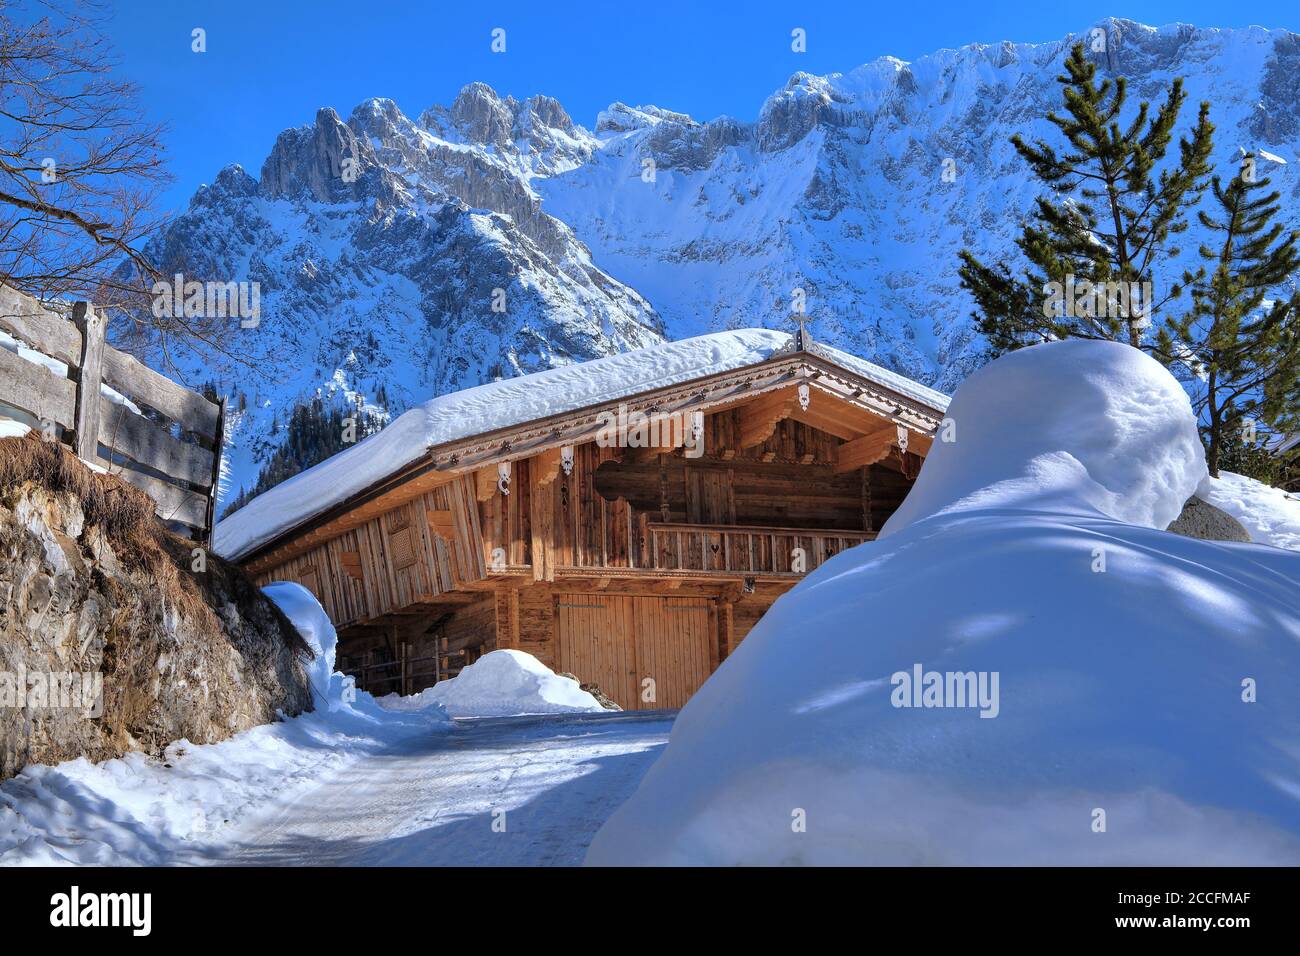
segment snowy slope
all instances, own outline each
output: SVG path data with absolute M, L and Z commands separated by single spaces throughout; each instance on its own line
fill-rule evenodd
M 1198 491 L 1198 495 L 1211 504 L 1225 511 L 1243 524 L 1254 543 L 1300 551 L 1300 497 L 1266 485 L 1247 477 L 1222 471 L 1219 480 L 1207 476 Z
M 875 541 L 836 555 L 781 599 L 681 712 L 663 757 L 591 844 L 588 864 L 1295 864 L 1300 862 L 1300 765 L 1294 743 L 1300 712 L 1300 554 L 1259 545 L 1204 542 L 1159 531 L 1206 476 L 1194 419 L 1177 383 L 1156 363 L 1121 344 L 1070 342 L 1025 349 L 988 366 L 962 383 L 948 412 L 957 423 L 956 443 L 936 443 L 911 495 Z M 972 696 L 963 700 L 951 675 L 971 675 Z
M 756 123 L 742 123 L 726 117 L 707 122 L 619 104 L 602 115 L 591 161 L 538 182 L 547 210 L 572 225 L 602 265 L 651 300 L 674 337 L 736 325 L 780 325 L 791 311 L 792 289 L 803 288 L 818 337 L 948 392 L 979 364 L 982 345 L 968 322 L 972 304 L 956 280 L 957 251 L 965 245 L 989 262 L 1013 253 L 1021 219 L 1041 188 L 1008 141 L 1015 132 L 1059 142 L 1059 133 L 1040 118 L 1061 104 L 1058 76 L 1074 36 L 1052 42 L 975 45 L 937 52 L 908 64 L 889 56 L 844 73 L 820 77 L 798 72 L 763 104 Z M 1300 178 L 1295 161 L 1300 143 L 1300 100 L 1295 86 L 1300 40 L 1285 30 L 1216 30 L 1177 25 L 1156 29 L 1121 20 L 1102 20 L 1109 38 L 1100 73 L 1127 77 L 1132 110 L 1141 99 L 1160 101 L 1171 78 L 1186 77 L 1184 124 L 1194 120 L 1198 101 L 1210 100 L 1216 129 L 1216 165 L 1229 176 L 1237 171 L 1238 148 L 1265 150 L 1286 161 L 1261 164 L 1285 197 L 1291 227 L 1300 226 Z M 656 163 L 655 183 L 645 183 L 639 173 L 648 158 Z M 1195 255 L 1196 222 L 1182 247 Z
M 569 227 L 543 212 L 514 165 L 432 136 L 383 99 L 359 104 L 346 123 L 331 109 L 321 109 L 312 125 L 284 131 L 255 179 L 238 166 L 227 167 L 195 194 L 188 208 L 147 251 L 166 274 L 260 283 L 260 324 L 246 330 L 229 322 L 224 354 L 173 352 L 180 376 L 195 385 L 212 381 L 235 398 L 223 501 L 249 485 L 284 438 L 283 427 L 296 403 L 316 396 L 391 418 L 422 400 L 463 387 L 661 342 L 661 320 L 643 297 L 599 269 Z M 557 123 L 563 112 L 509 102 L 520 128 L 534 128 L 533 109 Z M 466 91 L 456 108 L 470 116 L 485 97 Z M 554 156 L 540 168 L 563 168 Z
M 295 401 L 313 394 L 362 402 L 391 417 L 438 393 L 672 339 L 741 327 L 787 328 L 794 288 L 804 290 L 817 339 L 947 392 L 979 364 L 981 351 L 955 271 L 957 250 L 966 245 L 987 259 L 1006 253 L 1037 188 L 1007 141 L 1060 102 L 1056 78 L 1072 38 L 1043 43 L 1006 43 L 937 51 L 910 64 L 889 57 L 825 77 L 799 73 L 757 109 L 754 123 L 723 117 L 705 123 L 663 107 L 613 104 L 586 130 L 548 96 L 517 101 L 473 82 L 448 106 L 433 106 L 412 121 L 391 100 L 368 99 L 344 120 L 327 108 L 309 125 L 283 133 L 256 180 L 235 166 L 223 170 L 152 250 L 165 266 L 188 261 L 196 272 L 263 283 L 263 325 L 238 334 L 233 351 L 253 364 L 184 359 L 190 379 L 245 393 L 247 409 L 234 416 L 227 494 L 248 485 L 284 435 L 277 431 Z M 1187 77 L 1188 119 L 1201 98 L 1213 101 L 1220 169 L 1233 170 L 1238 149 L 1261 149 L 1287 162 L 1266 161 L 1294 227 L 1300 227 L 1300 96 L 1297 92 L 1300 40 L 1283 30 L 1144 26 L 1111 20 L 1103 70 L 1128 77 L 1132 100 L 1157 98 L 1174 75 Z M 357 160 L 361 175 L 348 184 L 340 176 L 345 157 Z M 495 288 L 507 290 L 504 313 L 489 308 Z M 1195 224 L 1182 244 L 1188 255 L 1199 245 Z M 641 179 L 646 159 L 656 163 L 654 183 Z M 956 164 L 953 182 L 942 178 L 947 158 Z

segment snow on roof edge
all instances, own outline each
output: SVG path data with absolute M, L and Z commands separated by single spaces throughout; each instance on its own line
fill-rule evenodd
M 378 433 L 275 486 L 217 524 L 213 537 L 214 551 L 232 561 L 241 558 L 319 514 L 417 462 L 433 448 L 462 439 L 709 376 L 756 365 L 790 348 L 791 333 L 765 329 L 743 329 L 697 336 L 489 383 L 434 397 L 408 410 Z M 948 406 L 946 395 L 838 349 L 813 342 L 811 352 L 859 376 L 942 412 Z

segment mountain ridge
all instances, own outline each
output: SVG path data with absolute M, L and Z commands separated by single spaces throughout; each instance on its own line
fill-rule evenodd
M 722 116 L 703 122 L 665 107 L 611 103 L 587 130 L 551 96 L 503 97 L 484 82 L 468 83 L 450 104 L 425 107 L 413 121 L 391 99 L 369 97 L 344 118 L 327 106 L 310 123 L 281 132 L 256 179 L 235 165 L 223 169 L 149 251 L 158 262 L 189 261 L 206 274 L 262 282 L 263 319 L 243 350 L 266 380 L 254 381 L 234 366 L 195 356 L 187 371 L 240 390 L 242 411 L 232 417 L 227 493 L 249 486 L 282 439 L 277 428 L 296 403 L 319 395 L 385 418 L 434 395 L 498 378 L 713 331 L 755 326 L 785 328 L 801 295 L 818 339 L 948 392 L 982 361 L 984 345 L 968 319 L 972 304 L 957 285 L 956 251 L 967 246 L 986 259 L 1008 255 L 1021 218 L 1039 191 L 1007 140 L 1012 133 L 1051 135 L 1040 117 L 1059 103 L 1059 62 L 1083 33 L 1044 43 L 973 44 L 906 61 L 887 56 L 825 77 L 799 71 L 765 100 L 753 122 Z M 1104 50 L 1097 53 L 1102 72 L 1128 76 L 1131 102 L 1159 99 L 1173 76 L 1186 76 L 1190 102 L 1179 125 L 1185 130 L 1198 99 L 1211 99 L 1217 127 L 1216 166 L 1226 169 L 1240 149 L 1264 149 L 1288 162 L 1269 164 L 1293 229 L 1299 227 L 1300 37 L 1286 30 L 1159 27 L 1106 18 Z M 382 385 L 389 399 L 384 408 L 373 401 Z M 1183 252 L 1195 252 L 1194 227 Z

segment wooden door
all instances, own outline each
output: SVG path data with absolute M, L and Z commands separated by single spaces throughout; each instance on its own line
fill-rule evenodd
M 688 464 L 686 480 L 687 500 L 687 519 L 691 524 L 735 524 L 734 473 L 732 469 L 703 468 Z
M 628 596 L 595 594 L 560 594 L 556 600 L 559 670 L 576 675 L 584 683 L 593 683 L 625 709 L 633 709 L 636 696 L 632 612 L 632 599 Z
M 710 675 L 709 644 L 713 630 L 713 601 L 707 598 L 586 594 L 570 594 L 557 596 L 556 615 L 560 670 L 577 675 L 583 683 L 593 683 L 626 710 L 680 708 Z
M 638 697 L 637 709 L 681 708 L 710 675 L 709 637 L 712 630 L 712 601 L 705 597 L 633 597 Z M 653 700 L 644 700 L 652 694 Z

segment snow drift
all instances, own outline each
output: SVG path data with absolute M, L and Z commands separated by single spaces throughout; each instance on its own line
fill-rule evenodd
M 1204 500 L 1233 516 L 1245 527 L 1253 542 L 1300 551 L 1300 497 L 1262 483 L 1248 477 L 1222 471 L 1219 479 L 1206 477 L 1196 494 Z
M 1176 380 L 1145 354 L 1123 345 L 1075 340 L 1012 353 L 970 377 L 959 389 L 960 405 L 949 405 L 950 428 L 946 428 L 908 497 L 881 531 L 882 539 L 926 517 L 963 510 L 1007 508 L 1087 515 L 1100 513 L 1127 523 L 1164 529 L 1174 520 L 1207 473 L 1202 448 L 1186 394 Z
M 413 697 L 401 698 L 391 695 L 378 701 L 381 705 L 396 710 L 405 710 L 432 701 L 444 708 L 451 717 L 488 717 L 605 711 L 592 694 L 582 691 L 577 681 L 554 673 L 531 654 L 513 649 L 504 649 L 491 652 L 467 667 L 455 678 L 443 681 Z
M 1121 344 L 1070 341 L 1039 346 L 1001 358 L 963 383 L 949 408 L 957 440 L 936 443 L 913 491 L 876 541 L 828 561 L 776 604 L 680 714 L 665 752 L 634 795 L 602 828 L 586 857 L 589 864 L 1295 864 L 1300 857 L 1300 555 L 1260 545 L 1198 541 L 1161 531 L 1206 475 L 1192 414 L 1183 391 L 1161 366 Z
M 262 592 L 288 617 L 313 653 L 313 659 L 308 668 L 308 676 L 317 706 L 324 704 L 327 710 L 336 710 L 342 704 L 345 694 L 345 676 L 335 672 L 337 634 L 327 614 L 311 592 L 297 582 L 276 582 L 262 588 Z

